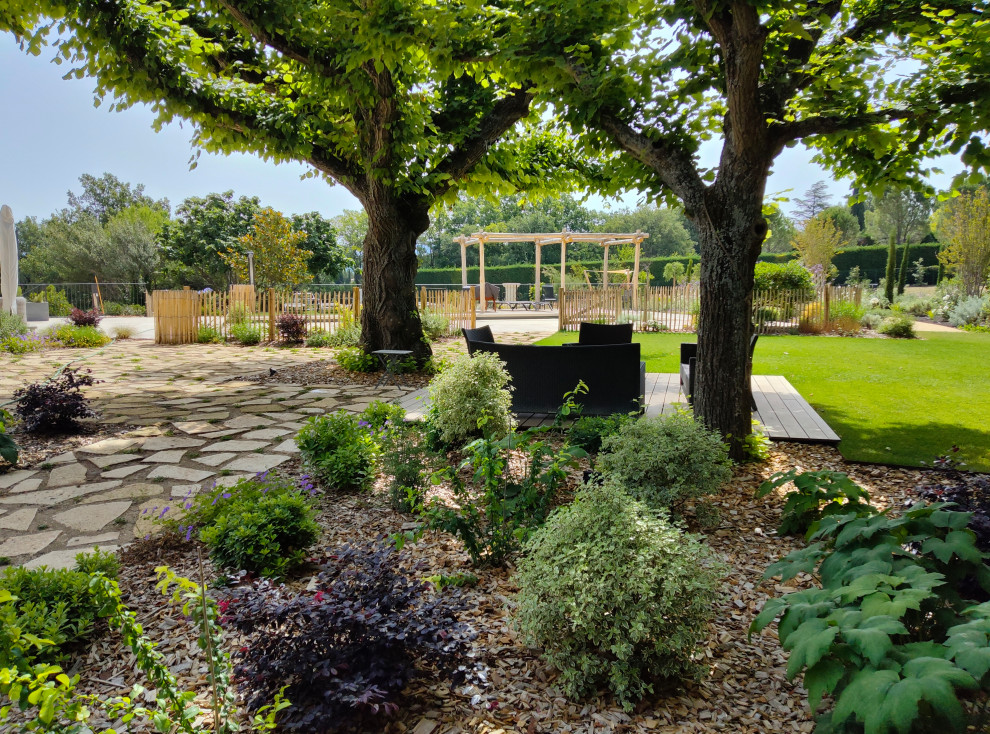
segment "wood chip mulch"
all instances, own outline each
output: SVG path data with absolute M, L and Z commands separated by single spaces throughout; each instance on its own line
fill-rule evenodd
M 777 495 L 755 500 L 756 487 L 773 472 L 793 468 L 845 471 L 870 491 L 878 505 L 904 506 L 928 471 L 847 464 L 834 448 L 777 442 L 767 464 L 739 466 L 730 485 L 715 500 L 721 513 L 721 526 L 705 533 L 711 546 L 731 567 L 703 655 L 710 675 L 700 683 L 661 691 L 627 714 L 605 693 L 577 703 L 565 699 L 556 684 L 558 674 L 541 661 L 537 651 L 523 648 L 511 626 L 514 592 L 511 569 L 474 569 L 454 536 L 432 532 L 406 550 L 422 575 L 473 572 L 480 578 L 477 586 L 465 592 L 471 608 L 464 618 L 478 633 L 473 649 L 482 671 L 471 683 L 456 686 L 424 676 L 408 686 L 399 713 L 376 730 L 391 733 L 435 734 L 461 732 L 488 734 L 559 732 L 811 732 L 813 725 L 803 687 L 785 677 L 786 657 L 772 628 L 748 639 L 748 627 L 767 599 L 797 589 L 801 582 L 760 581 L 766 567 L 803 543 L 798 539 L 775 536 L 782 503 Z M 154 587 L 154 566 L 168 564 L 181 574 L 197 580 L 200 573 L 194 545 L 171 536 L 135 543 L 123 551 L 121 585 L 149 635 L 156 639 L 182 684 L 198 690 L 200 704 L 207 705 L 206 664 L 196 645 L 196 633 Z M 364 543 L 415 526 L 413 519 L 390 509 L 381 493 L 365 495 L 325 495 L 320 520 L 328 549 L 347 543 Z M 82 690 L 101 695 L 122 695 L 142 677 L 135 675 L 134 661 L 113 633 L 105 634 L 77 659 L 73 670 L 82 674 Z M 208 561 L 204 563 L 208 580 L 216 576 Z M 231 639 L 231 650 L 242 642 Z

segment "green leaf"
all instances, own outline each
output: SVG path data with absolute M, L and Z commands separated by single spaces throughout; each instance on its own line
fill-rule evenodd
M 841 633 L 843 637 L 855 651 L 868 659 L 874 666 L 878 666 L 894 645 L 889 636 L 908 633 L 907 628 L 899 621 L 890 617 L 882 616 L 877 616 L 864 619 L 857 627 L 842 628 Z
M 17 445 L 9 435 L 0 430 L 0 457 L 11 464 L 17 464 L 19 454 Z
M 832 693 L 845 672 L 844 666 L 835 659 L 823 659 L 808 669 L 804 676 L 804 686 L 808 690 L 809 704 L 812 713 L 817 710 L 822 698 L 825 693 Z
M 788 680 L 793 679 L 803 667 L 810 667 L 817 663 L 829 650 L 838 633 L 838 629 L 830 625 L 823 619 L 811 619 L 802 623 L 787 640 L 784 647 L 791 650 L 786 672 Z
M 876 711 L 882 703 L 888 689 L 900 679 L 898 673 L 893 670 L 879 670 L 868 668 L 857 672 L 837 698 L 831 721 L 835 724 L 842 724 L 852 717 L 857 721 L 863 723 L 871 713 Z

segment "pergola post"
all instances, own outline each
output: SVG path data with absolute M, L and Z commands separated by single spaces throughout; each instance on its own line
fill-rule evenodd
M 467 288 L 466 252 L 467 245 L 466 244 L 466 238 L 462 236 L 456 238 L 460 245 L 461 261 L 462 288 Z
M 633 308 L 638 310 L 639 302 L 639 276 L 642 234 L 640 230 L 637 230 L 634 242 L 635 242 L 634 267 L 633 274 Z
M 561 233 L 560 254 L 560 291 L 564 290 L 566 281 L 566 249 L 568 242 L 566 231 Z M 558 292 L 558 298 L 561 296 Z
M 609 245 L 604 243 L 604 261 L 603 282 L 603 286 L 606 290 L 609 285 Z
M 542 300 L 540 291 L 541 289 L 541 253 L 542 241 L 537 239 L 535 242 L 535 273 L 534 292 L 531 300 L 538 301 Z
M 485 271 L 485 260 L 484 247 L 486 239 L 485 235 L 483 234 L 478 237 L 479 253 L 479 290 L 480 302 L 484 311 L 486 307 L 485 304 L 485 286 L 486 282 Z

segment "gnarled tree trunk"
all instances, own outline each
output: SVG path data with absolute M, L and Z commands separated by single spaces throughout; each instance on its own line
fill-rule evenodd
M 368 229 L 364 244 L 363 262 L 362 345 L 367 352 L 383 349 L 410 349 L 420 363 L 431 355 L 431 349 L 424 337 L 418 310 L 415 289 L 415 278 L 417 270 L 416 240 L 429 226 L 428 205 L 411 197 L 397 197 L 384 186 L 373 184 L 372 191 L 361 200 L 368 215 Z
M 694 399 L 694 414 L 711 429 L 720 432 L 730 443 L 730 455 L 737 460 L 742 459 L 742 440 L 751 433 L 752 423 L 750 377 L 750 349 L 752 300 L 755 264 L 767 233 L 767 224 L 761 214 L 765 177 L 749 173 L 741 179 L 728 184 L 723 181 L 707 190 L 704 210 L 695 217 L 699 231 L 701 281 L 697 370 Z

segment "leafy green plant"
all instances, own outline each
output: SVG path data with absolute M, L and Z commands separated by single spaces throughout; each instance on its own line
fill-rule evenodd
M 307 334 L 305 342 L 306 346 L 315 348 L 336 346 L 333 343 L 332 334 L 323 329 L 312 329 Z
M 406 412 L 402 407 L 396 404 L 379 400 L 375 400 L 370 403 L 360 415 L 360 420 L 366 422 L 372 430 L 381 430 L 389 422 L 395 424 L 400 423 L 404 420 Z
M 754 419 L 752 422 L 753 428 L 752 432 L 743 439 L 743 459 L 744 463 L 761 463 L 769 460 L 770 450 L 770 440 L 759 421 Z
M 804 534 L 824 517 L 847 514 L 868 515 L 877 512 L 870 503 L 870 497 L 867 491 L 853 482 L 845 473 L 829 471 L 807 472 L 792 469 L 786 472 L 779 472 L 761 484 L 757 491 L 756 498 L 762 498 L 786 484 L 793 483 L 795 488 L 786 495 L 786 499 L 777 531 L 781 535 Z
M 577 447 L 558 448 L 541 439 L 539 429 L 518 434 L 512 431 L 503 439 L 484 438 L 475 440 L 463 448 L 467 456 L 460 469 L 473 469 L 473 484 L 466 484 L 452 467 L 434 475 L 434 483 L 449 482 L 455 499 L 455 506 L 448 506 L 435 497 L 422 511 L 427 527 L 453 533 L 461 540 L 475 565 L 499 565 L 519 549 L 520 543 L 546 519 L 557 490 L 566 478 L 566 468 L 587 454 Z M 512 451 L 525 453 L 525 468 L 515 474 L 509 471 L 509 458 Z
M 916 336 L 913 327 L 914 320 L 909 316 L 905 314 L 896 314 L 883 319 L 877 329 L 879 333 L 895 338 L 915 338 Z
M 451 331 L 449 318 L 441 314 L 428 311 L 420 312 L 420 317 L 425 337 L 430 341 L 436 341 L 446 336 L 450 336 Z
M 612 483 L 605 486 L 587 485 L 572 504 L 556 510 L 527 544 L 515 580 L 519 587 L 516 624 L 526 645 L 542 648 L 544 658 L 562 673 L 560 682 L 567 695 L 576 698 L 592 694 L 601 686 L 608 687 L 626 710 L 654 688 L 654 683 L 701 676 L 702 670 L 695 657 L 707 633 L 719 594 L 718 581 L 725 570 L 699 538 L 685 533 L 665 517 L 625 494 L 621 485 Z
M 5 351 L 9 353 L 18 355 L 42 350 L 51 346 L 61 346 L 59 345 L 53 345 L 51 341 L 44 335 L 32 331 L 22 335 L 15 335 L 0 339 L 0 351 Z
M 201 325 L 198 330 L 197 335 L 197 342 L 202 344 L 205 343 L 224 343 L 224 338 L 220 330 L 211 326 Z
M 337 362 L 343 369 L 354 372 L 371 372 L 376 370 L 380 366 L 375 355 L 365 353 L 364 350 L 358 347 L 345 347 L 338 350 L 335 354 L 335 358 Z
M 681 412 L 672 415 L 644 418 L 626 424 L 616 433 L 604 439 L 596 467 L 602 474 L 624 487 L 635 498 L 656 509 L 665 508 L 676 512 L 685 501 L 713 494 L 731 477 L 731 464 L 726 447 L 719 436 L 694 420 L 689 413 Z
M 13 314 L 8 311 L 0 311 L 0 341 L 25 334 L 29 331 L 27 325 L 17 314 Z
M 44 291 L 39 291 L 30 295 L 29 300 L 36 303 L 47 302 L 49 306 L 49 315 L 53 317 L 65 317 L 69 315 L 73 308 L 67 297 L 65 291 L 56 289 L 54 285 L 48 285 Z
M 793 552 L 767 569 L 764 579 L 780 576 L 784 582 L 801 573 L 811 574 L 820 585 L 768 601 L 751 626 L 751 633 L 761 631 L 779 617 L 778 632 L 783 648 L 790 652 L 786 673 L 791 679 L 803 670 L 811 711 L 817 712 L 825 694 L 833 696 L 834 708 L 817 716 L 819 732 L 886 732 L 966 731 L 966 719 L 957 691 L 986 685 L 990 661 L 990 603 L 974 604 L 958 592 L 974 578 L 984 591 L 990 591 L 990 571 L 985 564 L 986 556 L 975 547 L 973 533 L 966 528 L 968 513 L 949 511 L 942 505 L 918 503 L 895 518 L 886 511 L 870 515 L 850 513 L 825 517 L 812 530 L 809 547 Z
M 577 446 L 592 454 L 597 454 L 601 449 L 602 441 L 606 438 L 617 433 L 624 425 L 636 419 L 628 414 L 614 414 L 609 416 L 583 416 L 577 419 L 570 427 L 567 432 L 568 440 L 572 445 Z
M 4 409 L 0 408 L 0 458 L 11 464 L 17 464 L 19 453 L 18 446 L 6 431 L 6 427 L 12 420 L 12 415 Z
M 299 432 L 296 438 L 303 460 L 326 486 L 346 491 L 360 490 L 367 487 L 373 475 L 375 451 L 374 443 L 368 431 L 363 428 L 356 417 L 343 411 L 310 418 Z
M 427 442 L 419 426 L 415 424 L 398 421 L 386 423 L 378 436 L 380 450 L 378 455 L 382 473 L 387 477 L 387 490 L 391 508 L 401 512 L 411 512 L 421 505 L 428 486 L 432 468 L 437 462 L 437 456 L 427 447 Z
M 74 326 L 70 324 L 61 324 L 50 328 L 44 333 L 53 345 L 68 348 L 88 348 L 104 346 L 110 343 L 111 338 L 93 326 Z
M 233 338 L 244 346 L 251 346 L 259 344 L 262 338 L 262 332 L 261 327 L 253 324 L 245 320 L 232 325 L 230 330 Z
M 429 391 L 431 403 L 426 420 L 443 444 L 454 445 L 481 435 L 500 438 L 508 433 L 511 427 L 511 395 L 510 378 L 502 361 L 495 354 L 479 353 L 473 357 L 461 356 L 430 382 Z

